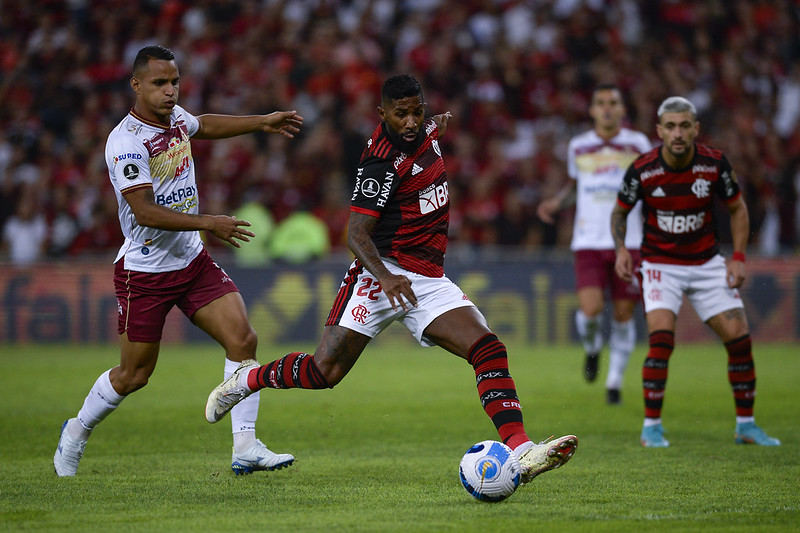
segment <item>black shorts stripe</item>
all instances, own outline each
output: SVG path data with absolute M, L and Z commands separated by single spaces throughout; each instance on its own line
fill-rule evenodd
M 355 290 L 357 280 L 359 276 L 363 271 L 363 267 L 360 262 L 356 261 L 353 267 L 349 269 L 344 278 L 333 304 L 325 324 L 327 326 L 334 325 L 338 325 L 349 301 Z

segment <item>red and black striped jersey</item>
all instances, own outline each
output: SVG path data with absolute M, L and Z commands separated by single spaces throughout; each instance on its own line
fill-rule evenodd
M 378 217 L 372 238 L 381 256 L 395 259 L 400 266 L 410 271 L 430 277 L 442 277 L 449 225 L 449 198 L 446 172 L 438 142 L 438 127 L 431 117 L 424 122 L 421 132 L 426 137 L 414 154 L 401 153 L 390 141 L 383 122 L 375 130 L 362 154 L 351 202 L 351 211 Z
M 624 177 L 617 200 L 622 207 L 629 209 L 640 199 L 643 203 L 644 234 L 641 249 L 641 258 L 652 262 L 691 265 L 704 263 L 719 252 L 718 230 L 714 214 L 714 195 L 729 203 L 739 197 L 740 191 L 735 174 L 728 161 L 721 151 L 702 144 L 696 144 L 694 158 L 687 167 L 680 169 L 670 168 L 662 159 L 660 146 L 638 157 L 629 167 Z

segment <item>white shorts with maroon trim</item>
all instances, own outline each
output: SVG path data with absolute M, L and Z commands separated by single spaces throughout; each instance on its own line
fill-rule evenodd
M 658 309 L 668 309 L 677 315 L 681 306 L 684 293 L 698 315 L 703 322 L 727 310 L 745 307 L 737 290 L 728 287 L 726 278 L 727 272 L 725 260 L 720 254 L 700 265 L 679 265 L 660 263 L 652 263 L 643 259 L 640 272 L 642 279 L 642 291 L 645 313 Z
M 342 283 L 325 325 L 338 325 L 374 338 L 394 321 L 398 321 L 404 324 L 422 346 L 436 345 L 422 334 L 429 324 L 446 312 L 460 307 L 475 306 L 461 290 L 458 286 L 445 276 L 438 278 L 428 277 L 405 270 L 394 263 L 384 259 L 383 263 L 393 274 L 406 276 L 412 282 L 412 288 L 417 298 L 418 305 L 414 307 L 407 303 L 408 311 L 399 306 L 397 311 L 393 310 L 389 301 L 377 280 L 357 260 L 352 263 Z

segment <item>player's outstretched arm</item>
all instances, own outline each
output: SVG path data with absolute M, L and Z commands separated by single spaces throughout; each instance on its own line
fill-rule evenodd
M 448 111 L 443 114 L 436 115 L 433 117 L 436 124 L 439 130 L 439 135 L 440 137 L 444 135 L 447 129 L 448 123 L 452 116 L 451 112 Z
M 200 139 L 215 139 L 226 138 L 260 131 L 279 134 L 291 139 L 300 131 L 304 119 L 297 112 L 298 111 L 278 111 L 265 115 L 253 115 L 243 116 L 208 114 L 197 116 L 201 126 L 193 138 Z
M 555 214 L 562 209 L 575 204 L 577 193 L 577 181 L 570 179 L 568 184 L 560 190 L 557 194 L 552 197 L 542 201 L 537 208 L 537 214 L 541 220 L 548 224 L 553 224 L 555 221 Z

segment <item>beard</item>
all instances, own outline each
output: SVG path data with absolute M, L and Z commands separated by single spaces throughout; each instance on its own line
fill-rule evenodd
M 422 135 L 422 128 L 418 129 L 416 138 L 411 142 L 406 141 L 400 134 L 387 124 L 385 124 L 385 129 L 390 141 L 395 148 L 406 154 L 413 154 L 420 147 L 424 140 L 424 135 Z

